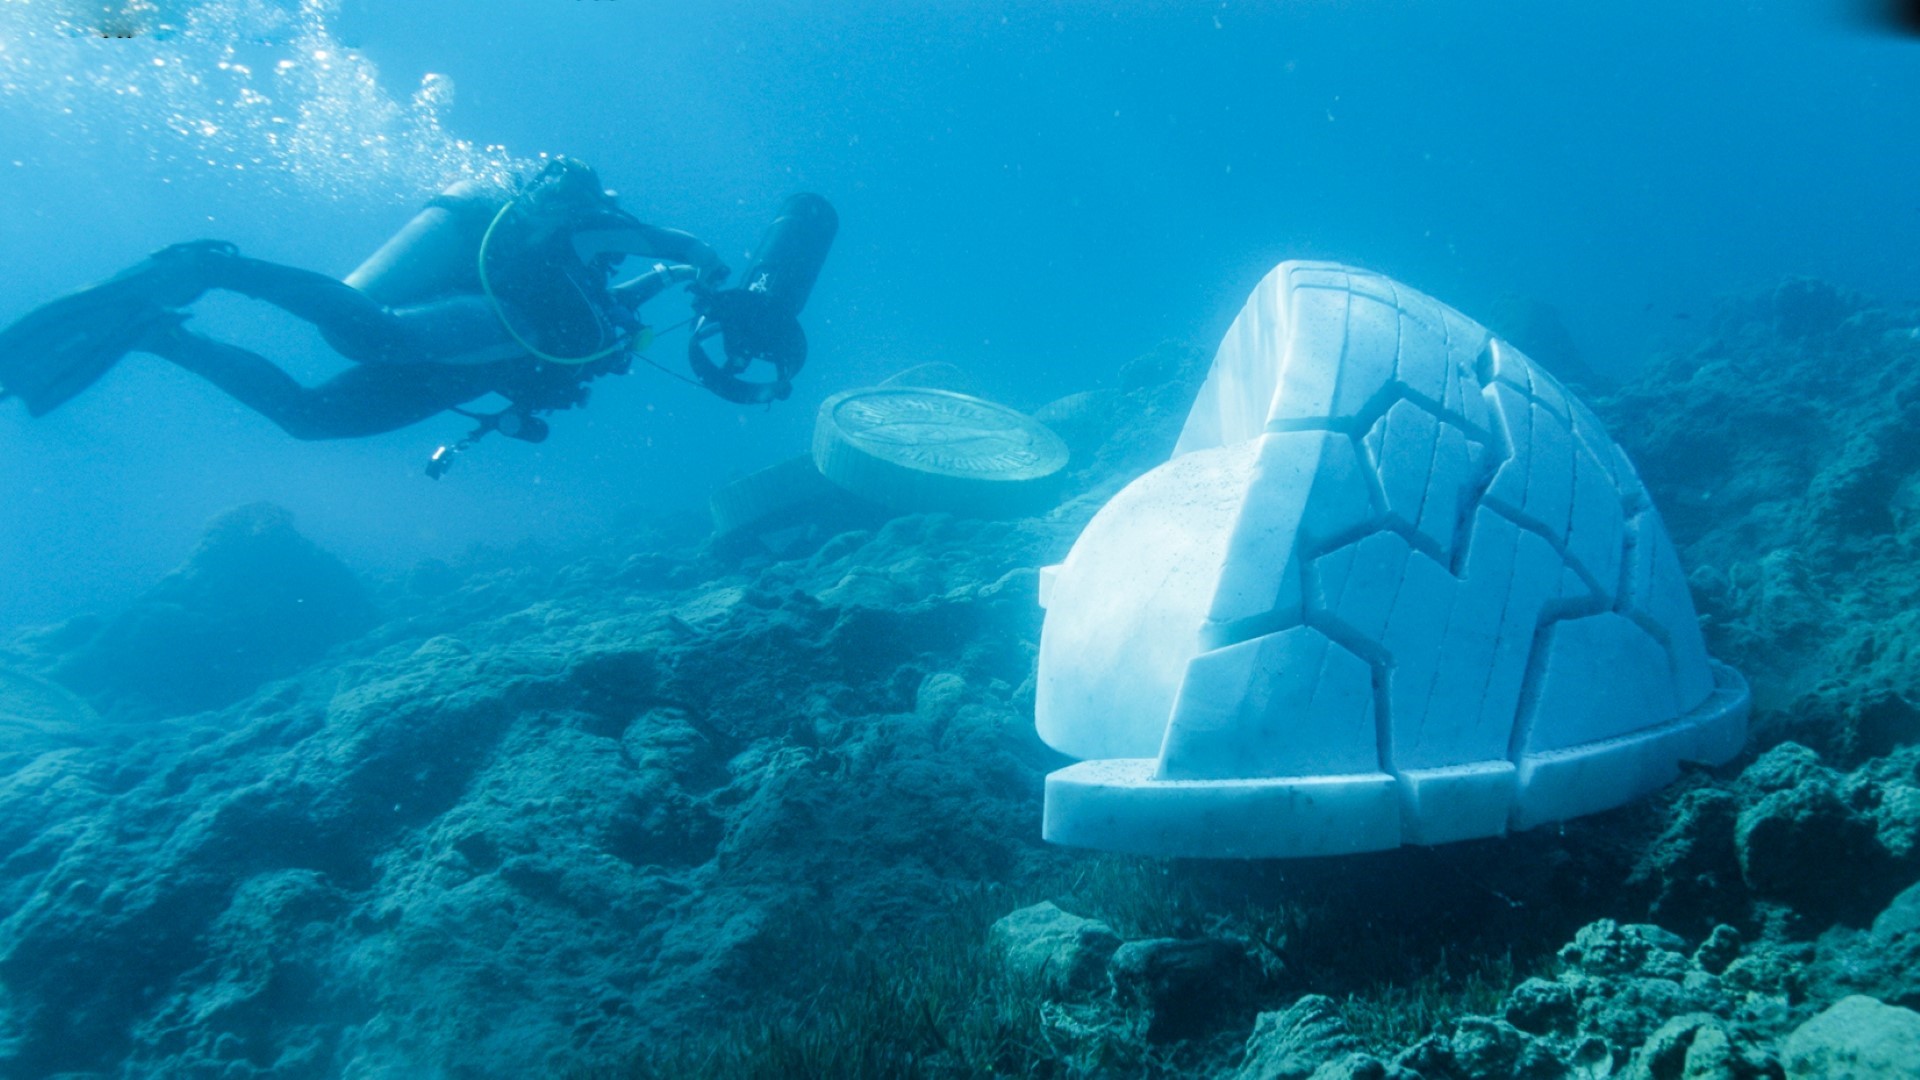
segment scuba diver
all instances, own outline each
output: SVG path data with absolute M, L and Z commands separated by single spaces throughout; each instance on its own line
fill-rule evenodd
M 628 370 L 631 356 L 653 340 L 637 309 L 674 283 L 688 286 L 695 314 L 688 359 L 699 384 L 729 401 L 746 404 L 786 399 L 807 352 L 799 316 L 838 228 L 834 209 L 818 195 L 793 195 L 764 236 L 741 285 L 723 288 L 731 271 L 707 244 L 684 232 L 647 225 L 620 209 L 589 166 L 563 157 L 512 185 L 463 182 L 441 194 L 345 279 L 246 257 L 224 241 L 195 241 L 166 247 L 118 276 L 44 305 L 0 332 L 0 396 L 18 396 L 33 416 L 43 415 L 92 385 L 129 351 L 151 352 L 205 379 L 299 439 L 351 438 L 397 430 L 451 409 L 480 422 L 463 442 L 435 453 L 428 474 L 441 476 L 454 453 L 491 431 L 537 443 L 548 427 L 537 415 L 585 403 L 591 379 Z M 185 308 L 213 288 L 263 300 L 311 324 L 352 366 L 316 386 L 304 386 L 262 355 L 189 331 Z M 475 415 L 458 407 L 492 392 L 512 402 L 500 413 Z M 614 268 L 629 255 L 657 260 L 646 272 L 615 285 Z M 741 377 L 756 360 L 772 365 L 770 381 Z M 706 343 L 718 336 L 724 349 L 719 363 L 707 354 Z

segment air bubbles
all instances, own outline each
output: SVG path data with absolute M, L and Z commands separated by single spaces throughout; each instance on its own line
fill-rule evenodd
M 414 95 L 414 103 L 417 107 L 437 109 L 444 109 L 452 104 L 454 87 L 453 80 L 447 76 L 431 72 L 424 75 L 419 88 Z
M 98 4 L 0 3 L 0 110 L 58 116 L 59 124 L 35 124 L 47 138 L 74 145 L 117 146 L 173 172 L 200 168 L 248 175 L 248 183 L 335 198 L 412 198 L 460 179 L 501 176 L 518 165 L 502 147 L 452 138 L 442 122 L 454 99 L 454 82 L 443 74 L 429 74 L 411 94 L 388 92 L 371 60 L 335 40 L 331 28 L 340 0 L 197 0 L 159 6 L 145 0 L 105 5 L 127 36 L 106 38 L 86 20 L 100 21 Z

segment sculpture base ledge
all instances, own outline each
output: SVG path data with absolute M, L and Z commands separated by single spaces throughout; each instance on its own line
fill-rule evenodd
M 1678 777 L 1683 762 L 1717 766 L 1731 760 L 1744 746 L 1751 701 L 1748 685 L 1737 671 L 1716 661 L 1710 661 L 1716 690 L 1695 709 L 1675 721 L 1615 738 L 1523 757 L 1518 763 L 1519 793 L 1510 824 L 1517 831 L 1618 807 L 1662 788 Z
M 1206 858 L 1258 858 L 1299 857 L 1390 849 L 1401 844 L 1400 809 L 1394 777 L 1381 773 L 1333 776 L 1195 780 L 1158 780 L 1156 759 L 1110 759 L 1083 762 L 1052 773 L 1046 778 L 1043 835 L 1050 842 L 1132 854 Z

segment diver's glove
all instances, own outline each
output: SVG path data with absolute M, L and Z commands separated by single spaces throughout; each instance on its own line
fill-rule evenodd
M 701 288 L 711 290 L 720 288 L 731 274 L 731 268 L 715 256 L 712 262 L 699 267 L 699 275 L 697 283 Z
M 741 404 L 764 404 L 790 397 L 793 380 L 806 360 L 806 337 L 794 315 L 771 301 L 767 293 L 744 288 L 712 290 L 695 285 L 689 286 L 698 319 L 689 338 L 689 364 L 702 385 L 720 397 Z M 751 381 L 741 377 L 755 361 L 765 361 L 775 372 L 772 381 Z M 719 337 L 722 356 L 717 364 L 709 357 L 704 342 Z
M 796 318 L 771 301 L 767 294 L 744 288 L 714 290 L 697 283 L 689 286 L 693 310 L 702 320 L 718 326 L 723 331 L 725 358 L 723 369 L 730 374 L 738 374 L 756 360 L 769 361 L 787 380 L 797 373 L 806 356 L 806 340 Z

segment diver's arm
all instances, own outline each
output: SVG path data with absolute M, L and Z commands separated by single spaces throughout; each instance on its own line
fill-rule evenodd
M 703 241 L 686 232 L 642 224 L 641 229 L 650 234 L 653 245 L 653 253 L 697 268 L 702 282 L 713 283 L 724 278 L 729 270 L 713 249 Z
M 703 241 L 685 232 L 632 221 L 613 226 L 584 229 L 573 234 L 573 243 L 584 262 L 596 254 L 611 252 L 664 259 L 695 266 L 702 282 L 711 285 L 724 280 L 730 270 L 713 249 Z
M 649 272 L 613 286 L 610 291 L 614 299 L 628 311 L 634 311 L 672 284 L 694 281 L 700 273 L 693 265 L 657 263 Z

